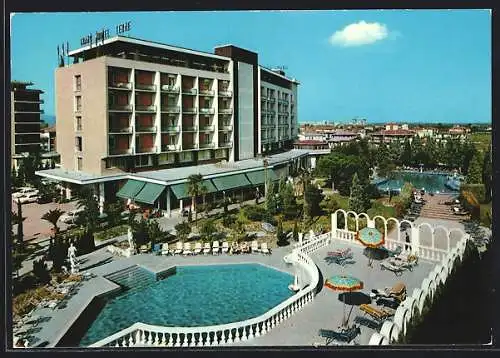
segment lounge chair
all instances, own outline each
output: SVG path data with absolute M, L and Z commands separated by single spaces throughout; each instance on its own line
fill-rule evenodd
M 391 287 L 386 287 L 383 289 L 372 289 L 371 293 L 375 295 L 375 297 L 379 297 L 394 298 L 401 302 L 402 301 L 406 299 L 407 294 L 407 290 L 406 285 L 402 282 L 398 282 Z
M 384 270 L 388 270 L 392 272 L 397 276 L 402 276 L 403 272 L 409 269 L 406 265 L 402 265 L 386 260 L 385 260 L 380 263 L 380 267 L 382 271 Z
M 239 254 L 241 251 L 240 247 L 236 241 L 233 241 L 231 245 L 231 252 L 234 254 Z
M 174 252 L 174 254 L 181 254 L 183 251 L 183 243 L 184 242 L 180 241 L 176 243 L 176 248 Z
M 202 246 L 201 242 L 197 242 L 195 245 L 194 249 L 194 253 L 195 255 L 200 254 L 202 250 Z
M 208 242 L 204 244 L 203 254 L 206 255 L 211 252 L 211 248 L 210 243 L 209 244 Z
M 256 253 L 261 251 L 258 246 L 258 242 L 256 241 L 252 241 L 251 244 L 251 251 L 252 253 Z
M 163 255 L 167 255 L 172 254 L 171 249 L 169 252 L 169 247 L 168 243 L 163 243 L 162 245 L 161 254 Z
M 220 250 L 219 243 L 218 241 L 214 241 L 212 247 L 212 254 L 216 255 L 217 253 L 218 255 Z
M 395 298 L 389 297 L 381 297 L 376 300 L 376 304 L 379 306 L 382 306 L 390 308 L 396 310 L 399 306 L 400 305 L 400 301 Z
M 186 256 L 187 255 L 192 255 L 193 253 L 192 249 L 191 248 L 191 243 L 187 242 L 188 243 L 184 243 L 182 254 Z
M 337 249 L 333 251 L 328 252 L 328 254 L 326 254 L 330 257 L 337 256 L 345 256 L 352 252 L 350 248 L 345 248 L 347 249 Z
M 340 330 L 338 331 L 322 329 L 319 330 L 318 335 L 326 339 L 326 346 L 334 341 L 348 342 L 348 343 L 355 339 L 361 332 L 360 327 L 356 325 L 354 325 L 347 329 Z
M 229 249 L 229 243 L 226 241 L 225 240 L 222 244 L 222 248 L 221 252 L 224 253 L 228 253 Z
M 240 246 L 240 249 L 242 253 L 250 253 L 251 251 L 251 249 L 247 242 L 243 242 Z
M 395 312 L 386 308 L 381 308 L 375 307 L 369 304 L 363 304 L 359 306 L 360 310 L 369 315 L 369 316 L 377 321 L 377 323 L 381 323 L 387 319 L 393 316 Z
M 393 257 L 391 257 L 386 260 L 387 264 L 396 267 L 400 267 L 407 270 L 412 271 L 414 266 L 416 266 L 417 259 L 416 259 L 414 255 L 406 255 L 402 254 L 404 255 L 400 255 Z
M 140 248 L 140 253 L 147 253 L 148 251 L 148 246 L 146 245 L 141 245 Z
M 271 252 L 269 248 L 268 250 L 268 246 L 266 242 L 265 242 L 261 244 L 261 252 L 264 254 L 271 254 Z
M 389 256 L 392 257 L 399 255 L 403 251 L 402 246 L 397 246 L 395 250 L 390 250 L 386 248 L 385 249 Z
M 414 255 L 409 252 L 402 252 L 395 256 L 395 258 L 403 261 L 412 266 L 414 266 L 418 265 L 418 256 Z

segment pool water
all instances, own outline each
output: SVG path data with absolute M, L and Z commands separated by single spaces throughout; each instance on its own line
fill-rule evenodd
M 259 316 L 294 295 L 288 288 L 293 279 L 292 275 L 257 264 L 233 264 L 229 265 L 188 266 L 177 267 L 176 274 L 163 280 L 154 282 L 147 286 L 129 290 L 109 299 L 81 340 L 79 346 L 88 346 L 137 322 L 155 325 L 170 326 L 206 326 L 231 323 Z
M 454 193 L 454 191 L 444 185 L 448 180 L 448 175 L 442 174 L 419 172 L 410 173 L 406 172 L 395 173 L 394 179 L 379 183 L 377 187 L 381 190 L 385 191 L 389 189 L 393 190 L 402 188 L 405 182 L 410 182 L 415 188 L 420 189 L 424 188 L 426 192 L 432 192 L 434 193 L 438 191 L 441 193 Z

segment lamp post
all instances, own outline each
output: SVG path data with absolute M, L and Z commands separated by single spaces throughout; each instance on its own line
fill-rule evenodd
M 268 178 L 267 171 L 269 163 L 268 159 L 266 158 L 264 158 L 263 161 L 264 170 L 265 174 L 265 181 L 264 185 L 265 185 L 264 191 L 264 195 L 267 199 L 268 185 Z

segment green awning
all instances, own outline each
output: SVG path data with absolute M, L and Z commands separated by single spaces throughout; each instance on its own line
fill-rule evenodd
M 165 186 L 163 185 L 152 183 L 146 183 L 146 184 L 140 192 L 136 195 L 135 200 L 136 201 L 144 203 L 152 204 L 156 203 L 155 202 L 158 198 L 165 188 Z
M 246 187 L 251 185 L 250 181 L 246 177 L 244 174 L 235 174 L 235 175 L 213 178 L 212 180 L 215 185 L 219 191 L 227 190 Z
M 121 189 L 117 192 L 116 196 L 121 198 L 130 199 L 134 199 L 135 197 L 141 190 L 145 185 L 145 183 L 137 180 L 129 179 Z
M 259 171 L 252 171 L 254 172 L 245 173 L 248 179 L 251 183 L 251 184 L 255 186 L 264 184 L 266 179 L 266 173 L 263 169 Z M 267 170 L 267 180 L 272 181 L 276 181 L 278 178 L 275 173 L 271 170 Z
M 190 198 L 190 196 L 188 192 L 188 183 L 180 183 L 182 184 L 177 184 L 170 186 L 170 188 L 176 197 L 176 198 L 180 200 L 181 199 Z M 207 191 L 207 193 L 212 193 L 217 191 L 217 189 L 209 178 L 205 180 L 204 179 L 202 185 L 206 187 Z

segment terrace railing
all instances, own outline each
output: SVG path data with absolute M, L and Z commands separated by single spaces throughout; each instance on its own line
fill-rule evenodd
M 316 266 L 308 254 L 329 244 L 331 238 L 329 233 L 316 237 L 301 245 L 296 246 L 287 257 L 288 262 L 302 267 L 310 280 L 309 284 L 287 300 L 276 306 L 260 316 L 243 321 L 227 324 L 202 327 L 166 327 L 146 324 L 138 322 L 123 330 L 93 344 L 89 347 L 137 347 L 146 346 L 181 347 L 195 347 L 218 346 L 245 341 L 265 334 L 300 310 L 308 303 L 314 299 L 320 276 Z

